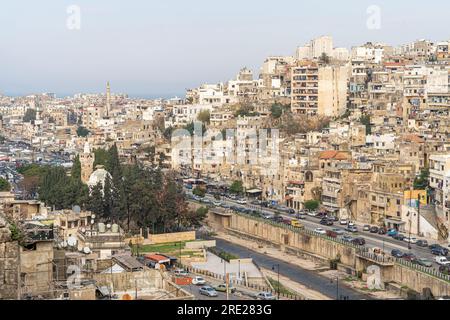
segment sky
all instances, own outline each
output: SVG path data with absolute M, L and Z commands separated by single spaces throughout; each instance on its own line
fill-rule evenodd
M 450 2 L 442 0 L 340 0 L 303 1 L 297 0 L 230 0 L 224 1 L 208 0 L 70 0 L 16 0 L 1 2 L 0 8 L 0 94 L 19 95 L 42 92 L 54 92 L 61 96 L 82 92 L 104 92 L 106 82 L 110 80 L 112 92 L 148 97 L 184 95 L 186 89 L 196 87 L 204 83 L 224 82 L 235 77 L 240 68 L 247 66 L 257 74 L 265 58 L 271 55 L 293 55 L 297 47 L 320 35 L 332 35 L 336 47 L 351 47 L 368 41 L 399 45 L 423 38 L 437 41 L 450 39 L 450 25 L 448 17 Z M 380 28 L 367 28 L 367 22 L 375 13 L 367 11 L 372 5 L 380 9 Z M 71 4 L 80 9 L 79 29 L 68 29 L 67 22 L 78 20 L 73 12 L 66 12 Z

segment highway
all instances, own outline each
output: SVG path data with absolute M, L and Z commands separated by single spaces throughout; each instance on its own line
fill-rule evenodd
M 439 269 L 439 265 L 435 261 L 436 256 L 432 254 L 429 248 L 420 247 L 415 244 L 411 244 L 411 249 L 408 248 L 408 244 L 404 241 L 396 240 L 386 235 L 373 234 L 368 231 L 362 231 L 362 226 L 358 225 L 358 233 L 350 233 L 345 230 L 345 226 L 341 226 L 339 222 L 335 222 L 333 226 L 324 226 L 320 224 L 320 220 L 321 219 L 309 216 L 305 216 L 307 218 L 299 221 L 308 229 L 313 230 L 317 228 L 321 228 L 327 230 L 331 230 L 336 228 L 340 229 L 351 236 L 364 238 L 366 242 L 366 247 L 370 248 L 374 248 L 376 247 L 382 249 L 388 256 L 393 249 L 398 249 L 405 253 L 409 252 L 415 255 L 419 258 L 425 258 L 429 260 L 433 263 L 433 267 L 437 270 Z M 207 194 L 205 198 L 211 201 L 218 201 L 229 206 L 233 206 L 252 209 L 259 212 L 269 213 L 274 214 L 276 211 L 270 208 L 263 207 L 247 204 L 243 205 L 237 203 L 237 202 L 227 198 L 221 197 L 221 200 L 215 200 L 212 195 Z M 284 213 L 277 212 L 283 217 L 291 219 L 295 218 L 295 215 L 291 215 Z M 186 189 L 187 194 L 191 194 L 191 190 Z M 430 245 L 433 242 L 428 241 Z
M 319 292 L 333 299 L 340 300 L 344 299 L 353 300 L 369 300 L 373 298 L 343 285 L 337 286 L 336 282 L 332 282 L 327 278 L 318 274 L 317 272 L 303 269 L 298 266 L 270 256 L 259 253 L 245 247 L 220 239 L 216 239 L 216 247 L 225 251 L 243 258 L 246 257 L 251 257 L 259 266 L 270 270 L 274 266 L 279 264 L 279 268 L 280 274 L 311 289 Z

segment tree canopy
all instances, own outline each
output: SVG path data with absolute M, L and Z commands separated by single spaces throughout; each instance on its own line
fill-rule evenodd
M 0 191 L 9 191 L 11 190 L 11 186 L 8 181 L 2 178 L 0 178 Z
M 23 122 L 31 122 L 36 120 L 36 110 L 34 109 L 28 108 L 30 109 L 27 109 L 23 118 Z
M 230 192 L 237 194 L 242 194 L 243 192 L 243 186 L 242 181 L 238 180 L 235 180 L 230 187 Z
M 82 126 L 79 126 L 77 129 L 77 136 L 80 137 L 87 137 L 90 133 L 90 131 L 86 128 Z

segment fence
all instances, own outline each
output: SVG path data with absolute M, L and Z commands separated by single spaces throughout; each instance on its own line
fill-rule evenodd
M 410 262 L 400 258 L 390 257 L 385 257 L 373 254 L 368 252 L 368 249 L 363 246 L 359 246 L 350 242 L 337 238 L 335 238 L 325 235 L 320 234 L 308 229 L 304 228 L 298 228 L 282 223 L 271 220 L 258 217 L 239 212 L 235 212 L 236 215 L 240 215 L 253 220 L 268 224 L 288 230 L 297 233 L 312 236 L 318 237 L 344 245 L 353 248 L 357 249 L 357 254 L 361 255 L 372 260 L 385 264 L 396 263 L 427 274 L 434 277 L 445 281 L 450 282 L 450 276 L 442 273 L 433 268 L 428 268 L 415 263 Z
M 279 293 L 280 298 L 284 298 L 294 300 L 306 300 L 304 297 L 293 294 L 289 294 L 281 292 L 279 292 L 268 287 L 250 283 L 246 283 L 242 280 L 230 279 L 230 284 L 247 288 L 247 289 L 251 289 L 263 292 L 269 292 L 273 295 L 278 295 Z M 190 273 L 199 274 L 205 276 L 225 282 L 225 275 L 221 274 L 217 274 L 207 270 L 198 269 L 190 266 L 185 266 L 177 265 L 183 268 Z

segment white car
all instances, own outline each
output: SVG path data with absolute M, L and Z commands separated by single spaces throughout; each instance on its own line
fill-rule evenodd
M 218 201 L 214 201 L 213 204 L 214 206 L 218 207 L 222 205 L 222 202 Z
M 307 214 L 309 216 L 315 217 L 317 213 L 313 211 L 308 211 Z
M 405 242 L 413 244 L 416 244 L 418 240 L 416 238 L 412 237 L 411 238 L 407 237 L 403 239 Z
M 204 285 L 206 284 L 206 280 L 203 278 L 199 276 L 195 276 L 192 280 L 192 284 L 197 285 Z
M 272 293 L 268 292 L 261 292 L 256 295 L 257 300 L 258 299 L 263 300 L 276 300 L 276 298 Z
M 246 204 L 247 203 L 246 200 L 242 199 L 237 200 L 237 203 L 240 204 Z
M 174 274 L 177 276 L 188 276 L 188 272 L 182 269 L 178 269 L 174 271 Z
M 326 234 L 326 230 L 325 230 L 322 228 L 317 228 L 313 230 L 315 231 L 313 232 L 324 235 Z
M 435 258 L 436 263 L 440 265 L 450 265 L 450 261 L 445 257 L 441 256 L 439 256 Z
M 347 225 L 348 224 L 348 220 L 346 219 L 341 219 L 340 221 L 340 225 Z

